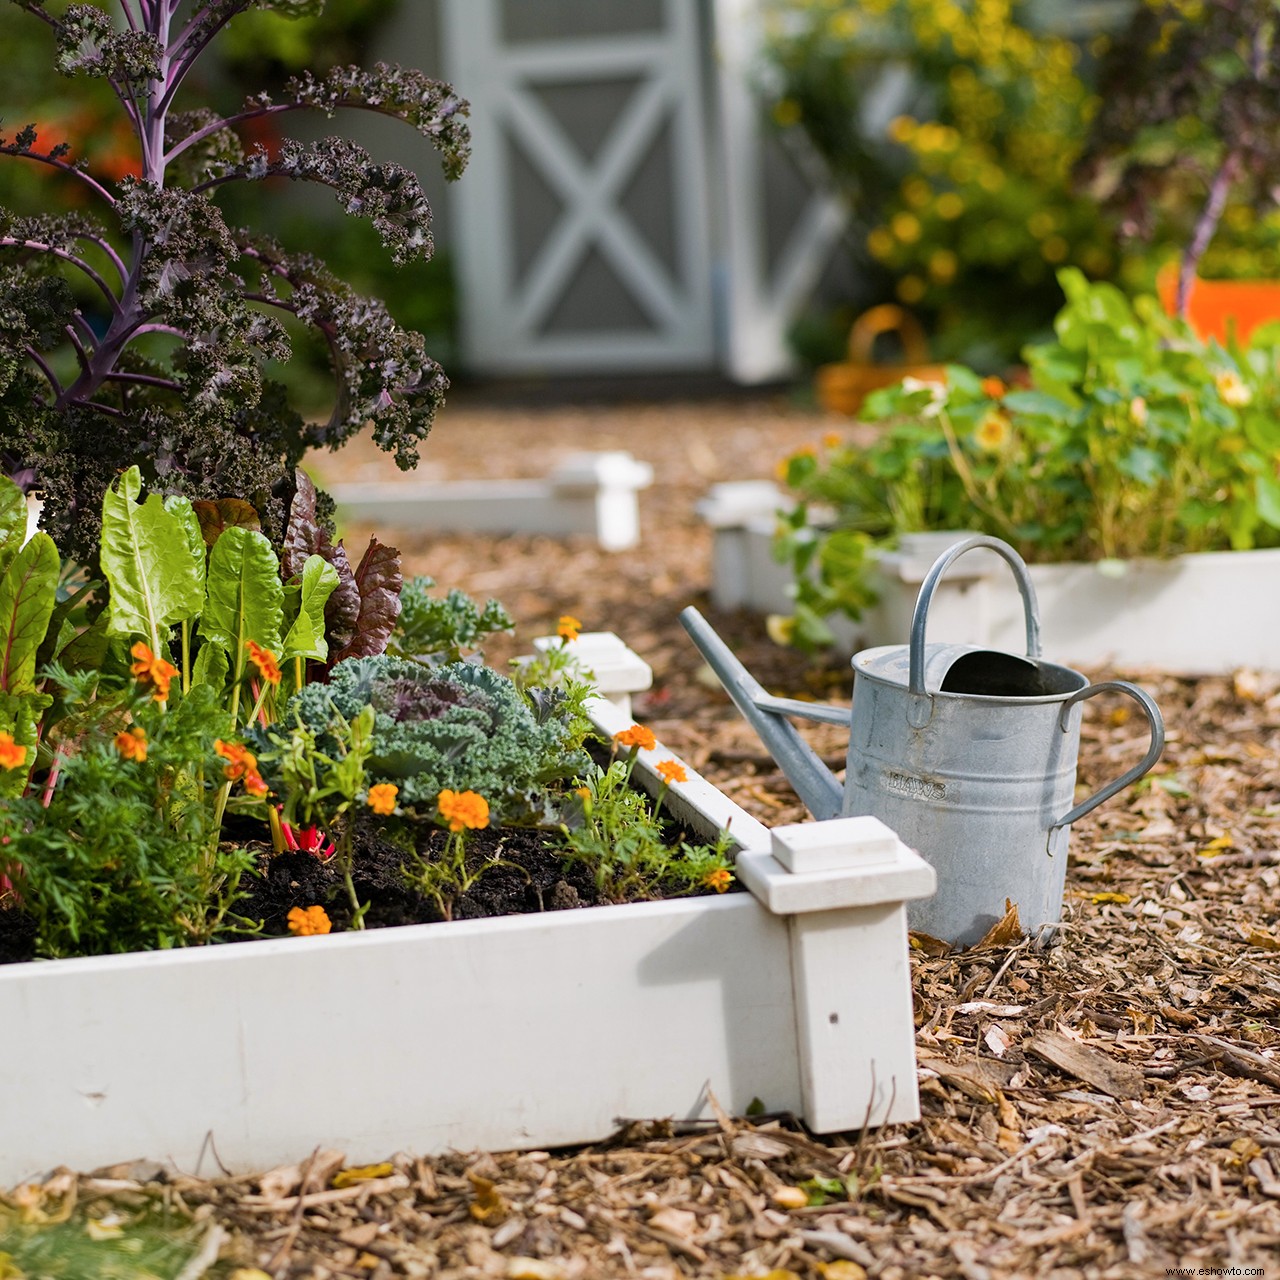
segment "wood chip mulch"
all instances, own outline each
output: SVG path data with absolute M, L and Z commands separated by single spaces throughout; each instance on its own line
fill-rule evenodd
M 318 1150 L 297 1167 L 241 1177 L 158 1176 L 140 1165 L 55 1179 L 17 1194 L 29 1215 L 55 1214 L 72 1200 L 93 1215 L 167 1215 L 203 1247 L 181 1278 L 504 1277 L 510 1280 L 771 1276 L 776 1280 L 1160 1276 L 1180 1274 L 1277 1274 L 1280 1260 L 1280 676 L 1246 671 L 1203 679 L 1129 671 L 1157 697 L 1169 724 L 1169 748 L 1154 777 L 1076 824 L 1061 944 L 1042 951 L 1011 935 L 962 954 L 913 953 L 922 1121 L 870 1132 L 814 1137 L 791 1117 L 716 1118 L 695 1129 L 653 1118 L 590 1148 L 558 1152 L 389 1156 L 387 1165 L 343 1174 L 343 1155 Z M 684 603 L 698 603 L 764 684 L 787 695 L 847 700 L 847 662 L 815 662 L 769 646 L 759 618 L 720 614 L 706 604 L 711 541 L 692 506 L 713 480 L 767 476 L 780 455 L 842 424 L 763 399 L 706 405 L 502 411 L 464 402 L 447 411 L 425 453 L 443 475 L 536 475 L 571 447 L 626 448 L 655 465 L 659 481 L 643 500 L 644 544 L 638 551 L 606 555 L 580 539 L 396 537 L 413 570 L 507 603 L 521 626 L 520 640 L 490 648 L 500 662 L 571 611 L 591 629 L 616 630 L 655 667 L 655 688 L 637 704 L 637 716 L 747 809 L 769 823 L 801 820 L 804 811 L 759 743 L 705 676 L 674 618 Z M 1090 790 L 1123 770 L 1146 746 L 1141 717 L 1089 703 L 1079 781 Z M 839 730 L 814 725 L 812 741 L 837 769 L 843 761 Z M 377 465 L 373 451 L 356 445 L 344 471 Z

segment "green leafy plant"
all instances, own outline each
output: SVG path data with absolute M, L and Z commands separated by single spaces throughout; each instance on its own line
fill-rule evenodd
M 839 610 L 856 619 L 873 597 L 870 575 L 876 552 L 909 531 L 970 530 L 999 536 L 1036 560 L 1098 560 L 1280 545 L 1280 415 L 1280 325 L 1260 328 L 1247 348 L 1204 344 L 1182 322 L 1165 317 L 1152 297 L 1131 302 L 1112 285 L 1090 283 L 1070 269 L 1059 276 L 1068 301 L 1055 320 L 1056 341 L 1027 348 L 1030 386 L 1018 390 L 960 367 L 948 368 L 946 388 L 907 381 L 870 397 L 864 416 L 887 423 L 884 434 L 866 450 L 845 445 L 796 453 L 786 463 L 786 480 L 801 500 L 782 525 L 775 549 L 793 568 L 796 610 L 782 637 L 811 646 L 831 641 L 823 618 Z
M 479 649 L 480 642 L 490 634 L 514 631 L 514 621 L 500 602 L 490 598 L 482 608 L 460 589 L 451 589 L 442 597 L 429 594 L 436 583 L 431 577 L 419 576 L 405 582 L 400 595 L 401 607 L 397 625 L 389 640 L 387 651 L 394 656 L 416 660 L 434 666 L 457 662 Z
M 616 737 L 614 746 L 625 748 L 627 754 L 603 767 L 594 764 L 575 784 L 578 803 L 571 821 L 561 825 L 564 858 L 589 866 L 601 894 L 612 900 L 694 892 L 701 888 L 724 892 L 732 881 L 728 855 L 734 843 L 726 829 L 712 844 L 671 843 L 659 815 L 663 798 L 672 781 L 685 781 L 685 769 L 675 759 L 658 763 L 657 769 L 664 782 L 651 807 L 648 797 L 630 785 L 638 750 L 656 745 L 651 732 L 637 724 Z
M 112 690 L 95 671 L 73 674 L 55 666 L 48 677 L 60 689 L 66 713 L 41 746 L 51 754 L 47 769 L 40 769 L 41 783 L 0 805 L 0 839 L 10 892 L 35 923 L 38 954 L 51 957 L 174 947 L 207 941 L 226 926 L 247 927 L 227 917 L 252 858 L 239 849 L 221 845 L 211 797 L 220 775 L 214 743 L 229 723 L 209 688 L 198 688 L 168 712 L 145 685 L 134 683 Z
M 66 553 L 85 561 L 95 554 L 100 498 L 115 474 L 144 457 L 148 482 L 195 500 L 236 496 L 252 503 L 269 534 L 278 539 L 285 526 L 296 465 L 308 447 L 337 447 L 372 420 L 375 442 L 412 467 L 447 382 L 418 335 L 399 327 L 379 302 L 357 296 L 310 254 L 293 254 L 229 224 L 215 198 L 227 185 L 281 178 L 329 186 L 346 212 L 368 218 L 397 262 L 429 256 L 432 246 L 429 206 L 416 175 L 398 163 L 375 163 L 363 149 L 337 135 L 313 144 L 284 139 L 275 147 L 243 143 L 240 131 L 296 111 L 368 110 L 402 119 L 439 149 L 448 177 L 460 174 L 467 156 L 466 106 L 448 87 L 404 68 L 337 67 L 319 78 L 305 72 L 289 80 L 278 98 L 260 92 L 226 117 L 204 109 L 177 111 L 176 102 L 207 47 L 230 22 L 254 7 L 303 18 L 320 12 L 320 0 L 207 0 L 179 13 L 179 0 L 120 0 L 118 18 L 99 5 L 80 3 L 57 10 L 36 0 L 17 2 L 52 33 L 58 71 L 110 84 L 132 141 L 137 174 L 112 175 L 71 152 L 71 139 L 46 137 L 32 124 L 0 139 L 0 154 L 57 172 L 96 213 L 24 216 L 0 210 L 0 431 L 7 468 L 45 496 L 45 524 Z M 309 326 L 321 335 L 331 357 L 336 392 L 328 420 L 304 423 L 269 370 L 290 354 L 289 325 Z

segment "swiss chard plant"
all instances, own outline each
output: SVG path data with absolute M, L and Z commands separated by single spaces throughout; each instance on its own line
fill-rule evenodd
M 54 171 L 79 194 L 76 211 L 24 217 L 0 208 L 0 446 L 8 471 L 44 498 L 43 524 L 66 554 L 88 562 L 96 551 L 102 497 L 115 475 L 140 459 L 146 483 L 197 502 L 234 497 L 250 502 L 268 535 L 279 540 L 288 520 L 297 463 L 309 447 L 337 447 L 372 421 L 375 442 L 411 468 L 447 384 L 418 334 L 399 328 L 379 301 L 357 296 L 315 256 L 292 253 L 227 221 L 217 199 L 230 184 L 297 180 L 331 188 L 346 213 L 368 219 L 399 263 L 431 255 L 430 208 L 417 175 L 402 164 L 376 160 L 340 135 L 313 142 L 245 143 L 245 129 L 298 112 L 370 111 L 402 119 L 439 150 L 447 177 L 457 177 L 468 158 L 467 105 L 446 86 L 415 71 L 384 65 L 294 76 L 277 97 L 258 93 L 226 117 L 186 101 L 188 81 L 209 44 L 238 16 L 254 8 L 300 17 L 321 10 L 321 0 L 119 0 L 113 5 L 11 0 L 50 31 L 53 63 L 63 75 L 103 80 L 112 88 L 134 146 L 133 172 L 114 179 L 76 150 L 75 139 L 45 136 L 32 124 L 0 135 L 0 157 Z M 335 383 L 332 410 L 323 421 L 304 422 L 271 369 L 290 355 L 290 324 L 318 332 L 330 356 Z

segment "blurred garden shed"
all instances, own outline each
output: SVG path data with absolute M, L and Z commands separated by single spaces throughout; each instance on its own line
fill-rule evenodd
M 459 297 L 461 363 L 484 376 L 715 372 L 746 384 L 778 379 L 791 371 L 787 326 L 818 288 L 841 289 L 836 252 L 845 220 L 838 200 L 814 186 L 814 167 L 778 145 L 758 97 L 758 53 L 768 0 L 413 0 L 400 4 L 379 34 L 373 53 L 445 77 L 471 102 L 474 149 L 468 172 L 446 193 L 439 193 L 432 164 L 418 164 L 439 209 L 438 241 L 454 262 Z M 1068 16 L 1077 28 L 1116 4 L 1037 0 L 1043 21 Z M 893 113 L 891 84 L 884 92 L 884 119 Z

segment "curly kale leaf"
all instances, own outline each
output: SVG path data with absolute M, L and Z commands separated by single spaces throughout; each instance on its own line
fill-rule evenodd
M 466 118 L 470 106 L 446 84 L 430 78 L 419 71 L 379 62 L 370 71 L 354 66 L 332 68 L 321 80 L 306 72 L 286 83 L 285 94 L 296 105 L 320 110 L 330 117 L 340 108 L 366 109 L 392 116 L 409 124 L 439 149 L 446 178 L 453 180 L 459 177 L 470 155 L 470 137 Z M 245 103 L 246 110 L 271 107 L 271 98 L 261 94 Z
M 498 631 L 511 632 L 514 628 L 514 621 L 501 603 L 494 599 L 489 599 L 481 610 L 469 596 L 457 588 L 452 589 L 443 597 L 432 596 L 429 591 L 435 584 L 433 579 L 419 576 L 404 583 L 401 595 L 401 611 L 397 626 L 388 644 L 388 651 L 397 656 L 415 659 L 437 665 L 461 660 L 465 653 L 476 650 L 484 637 Z
M 539 723 L 510 679 L 489 668 L 463 662 L 429 670 L 414 662 L 384 656 L 349 660 L 334 668 L 329 685 L 309 684 L 291 700 L 280 719 L 288 726 L 295 716 L 320 735 L 322 749 L 336 749 L 336 741 L 328 732 L 337 712 L 349 721 L 369 704 L 375 711 L 374 747 L 368 765 L 371 780 L 395 782 L 403 804 L 430 814 L 442 789 L 473 790 L 483 795 L 498 815 L 510 819 L 541 809 L 544 789 L 553 782 L 570 780 L 588 765 L 586 754 L 572 747 L 569 726 L 556 716 Z
M 142 81 L 159 76 L 163 50 L 159 39 L 152 33 L 140 31 L 115 31 L 109 14 L 93 4 L 71 4 L 56 27 L 57 45 L 57 68 L 64 75 L 84 74 L 93 77 L 106 77 Z

